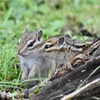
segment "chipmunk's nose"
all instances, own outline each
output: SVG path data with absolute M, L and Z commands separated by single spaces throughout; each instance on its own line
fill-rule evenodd
M 19 51 L 21 50 L 18 50 L 18 54 L 20 55 L 23 54 Z
M 19 49 L 18 51 L 18 55 L 22 56 L 26 56 L 24 55 L 23 54 Z

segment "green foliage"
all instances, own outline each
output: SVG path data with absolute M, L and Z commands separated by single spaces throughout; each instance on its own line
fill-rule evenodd
M 59 34 L 64 26 L 67 24 L 69 24 L 68 21 L 69 20 L 68 18 L 69 16 L 73 16 L 77 17 L 77 19 L 83 23 L 84 27 L 90 30 L 94 29 L 96 30 L 99 29 L 100 19 L 100 9 L 99 0 L 0 0 L 0 82 L 1 80 L 0 87 L 1 89 L 6 88 L 7 88 L 7 85 L 5 85 L 5 82 L 10 83 L 8 82 L 16 83 L 16 87 L 20 81 L 20 75 L 21 77 L 20 69 L 16 69 L 15 65 L 19 66 L 19 64 L 17 54 L 17 44 L 18 40 L 21 36 L 22 35 L 25 28 L 28 27 L 29 27 L 30 30 L 36 30 L 43 29 L 44 33 L 44 37 L 47 38 L 51 36 Z M 11 86 L 15 86 L 12 84 L 10 84 L 9 87 Z M 91 28 L 92 25 L 92 29 Z
M 39 88 L 35 90 L 34 93 L 36 94 L 40 92 L 41 90 Z

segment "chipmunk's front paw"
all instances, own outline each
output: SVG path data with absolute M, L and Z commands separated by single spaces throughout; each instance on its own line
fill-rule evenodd
M 34 78 L 34 74 L 29 74 L 28 77 L 28 79 L 30 79 Z
M 32 79 L 33 78 L 30 74 L 28 77 L 28 79 Z
M 22 75 L 21 80 L 22 81 L 26 80 L 27 78 L 27 76 L 26 75 Z
M 28 77 L 28 79 L 34 78 L 35 74 L 34 67 L 30 70 Z
M 26 78 L 21 78 L 21 82 L 22 81 L 26 80 Z

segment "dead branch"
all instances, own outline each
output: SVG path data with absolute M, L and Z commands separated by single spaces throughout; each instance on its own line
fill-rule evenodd
M 100 78 L 99 78 L 95 80 L 94 80 L 91 82 L 87 84 L 79 89 L 76 90 L 68 95 L 67 95 L 60 99 L 63 100 L 67 100 L 72 98 L 78 95 L 79 94 L 80 94 L 88 90 L 94 86 L 92 85 L 97 85 L 99 83 L 100 85 L 99 81 L 100 83 Z

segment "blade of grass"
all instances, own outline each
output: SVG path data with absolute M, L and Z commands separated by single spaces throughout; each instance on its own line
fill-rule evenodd
M 3 23 L 3 26 L 6 24 L 11 14 L 13 9 L 11 7 L 6 15 L 5 19 Z
M 16 82 L 16 87 L 19 83 L 21 75 L 21 70 L 18 77 L 18 78 Z
M 23 88 L 15 86 L 9 85 L 0 85 L 0 87 L 4 87 L 15 88 L 21 89 Z
M 79 85 L 77 89 L 78 89 L 83 86 L 84 83 L 96 72 L 100 67 L 100 66 L 98 66 L 86 79 Z
M 85 41 L 84 37 L 80 31 L 79 32 L 85 45 L 87 46 L 86 39 Z

